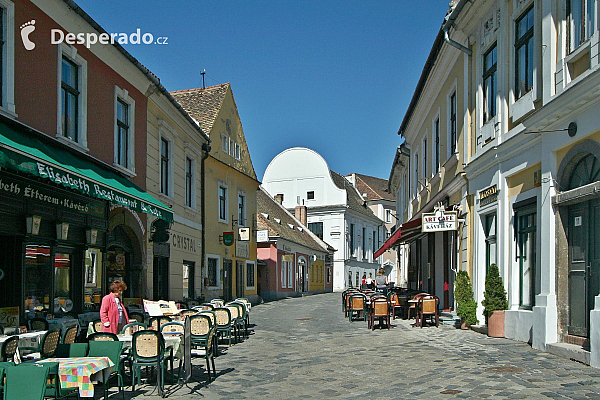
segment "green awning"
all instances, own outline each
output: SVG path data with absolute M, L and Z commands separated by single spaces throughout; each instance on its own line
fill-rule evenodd
M 132 210 L 150 214 L 169 222 L 173 222 L 173 214 L 171 209 L 137 186 L 127 179 L 110 170 L 82 157 L 78 157 L 70 152 L 51 143 L 47 143 L 26 130 L 17 131 L 0 121 L 0 167 L 6 168 L 44 178 L 89 196 L 109 201 L 115 204 L 126 206 Z

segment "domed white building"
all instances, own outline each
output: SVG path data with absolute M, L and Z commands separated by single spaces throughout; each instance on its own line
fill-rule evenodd
M 306 211 L 307 226 L 324 241 L 336 249 L 332 262 L 327 265 L 330 269 L 326 279 L 333 280 L 333 291 L 340 291 L 351 286 L 358 287 L 364 273 L 374 275 L 381 264 L 373 255 L 385 240 L 384 222 L 375 215 L 355 188 L 346 178 L 330 169 L 323 157 L 313 150 L 307 148 L 295 147 L 283 151 L 271 161 L 265 172 L 262 183 L 264 189 L 289 210 Z

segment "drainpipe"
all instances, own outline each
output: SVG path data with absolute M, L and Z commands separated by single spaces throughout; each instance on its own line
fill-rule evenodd
M 451 13 L 447 16 L 442 28 L 444 32 L 444 38 L 445 42 L 470 56 L 472 55 L 472 51 L 468 48 L 461 44 L 453 40 L 449 36 L 449 32 L 450 28 L 454 25 L 454 22 L 460 13 L 467 2 L 470 2 L 470 0 L 460 0 L 456 5 Z
M 201 277 L 204 278 L 205 264 L 206 252 L 205 248 L 206 238 L 206 215 L 205 206 L 206 208 L 205 199 L 205 185 L 206 181 L 205 174 L 205 160 L 209 157 L 209 153 L 211 149 L 210 143 L 206 142 L 202 144 L 201 171 L 201 222 L 202 226 L 201 241 Z M 201 296 L 204 296 L 204 279 L 201 279 Z

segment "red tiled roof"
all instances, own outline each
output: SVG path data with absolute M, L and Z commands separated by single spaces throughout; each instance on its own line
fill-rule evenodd
M 205 133 L 210 134 L 216 118 L 221 107 L 223 101 L 228 90 L 230 90 L 230 83 L 223 84 L 201 88 L 180 90 L 170 92 L 171 94 L 190 116 L 197 121 Z

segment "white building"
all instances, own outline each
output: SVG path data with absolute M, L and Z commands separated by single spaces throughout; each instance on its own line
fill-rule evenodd
M 383 242 L 385 229 L 383 223 L 371 210 L 356 189 L 342 176 L 330 170 L 326 161 L 317 153 L 311 149 L 297 147 L 288 149 L 277 155 L 268 166 L 263 177 L 263 187 L 273 197 L 283 196 L 283 206 L 292 211 L 299 204 L 307 207 L 308 228 L 327 243 L 337 250 L 334 254 L 333 283 L 333 291 L 340 291 L 350 286 L 359 286 L 363 273 L 374 275 L 382 263 L 377 259 L 373 259 L 373 255 Z

